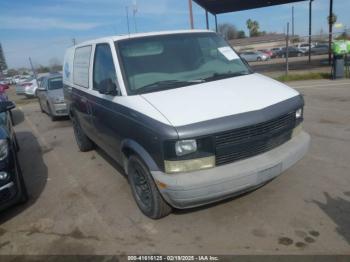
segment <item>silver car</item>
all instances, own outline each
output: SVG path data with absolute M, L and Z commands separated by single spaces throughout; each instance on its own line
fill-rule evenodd
M 62 75 L 60 74 L 53 74 L 55 75 L 50 75 L 46 77 L 42 80 L 40 85 L 37 90 L 37 95 L 39 104 L 42 112 L 46 112 L 50 116 L 53 121 L 60 117 L 64 116 L 68 116 L 67 107 L 64 98 L 63 92 L 63 88 Z
M 269 56 L 268 55 L 263 53 L 259 51 L 249 51 L 241 54 L 241 57 L 247 61 L 248 62 L 262 61 L 266 61 L 269 60 Z

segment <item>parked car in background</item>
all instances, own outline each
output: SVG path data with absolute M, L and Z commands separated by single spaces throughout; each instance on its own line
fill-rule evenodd
M 329 50 L 329 45 L 327 44 L 320 44 L 318 45 L 317 45 L 312 48 L 311 49 L 311 54 L 314 55 L 323 55 L 328 54 Z
M 28 196 L 24 180 L 21 171 L 17 156 L 19 148 L 18 142 L 12 124 L 11 118 L 9 112 L 16 106 L 12 101 L 4 100 L 0 102 L 0 211 L 12 205 L 19 203 L 27 202 Z
M 299 92 L 283 84 L 256 73 L 243 61 L 226 41 L 214 32 L 203 30 L 185 30 L 187 31 L 163 32 L 108 37 L 82 43 L 67 49 L 64 60 L 64 92 L 72 122 L 76 142 L 81 151 L 89 151 L 98 145 L 123 168 L 128 178 L 132 194 L 141 211 L 150 218 L 157 219 L 168 215 L 173 207 L 182 209 L 195 207 L 222 200 L 256 188 L 272 180 L 301 159 L 309 149 L 310 137 L 302 128 L 304 100 Z
M 265 49 L 261 50 L 258 50 L 258 51 L 263 53 L 267 55 L 268 55 L 269 58 L 272 58 L 274 53 L 273 52 L 273 51 Z
M 307 53 L 309 51 L 309 47 L 310 45 L 307 43 L 300 43 L 295 46 L 295 47 L 299 50 L 305 53 Z M 311 48 L 312 48 L 316 45 L 312 44 L 311 43 Z
M 240 54 L 242 58 L 246 60 L 248 62 L 261 61 L 265 61 L 270 59 L 268 55 L 258 51 L 248 51 Z
M 277 57 L 284 58 L 285 58 L 287 54 L 287 49 L 288 51 L 288 56 L 291 57 L 300 57 L 305 55 L 305 52 L 302 51 L 294 47 L 288 47 L 288 50 L 285 46 L 284 48 L 277 52 Z
M 7 93 L 6 95 L 6 90 L 10 89 L 9 88 L 9 86 L 4 84 L 1 84 L 0 82 L 0 101 L 7 100 L 8 100 Z
M 271 58 L 277 58 L 278 57 L 278 53 L 282 50 L 282 47 L 277 47 L 279 48 L 273 48 L 269 50 L 273 53 L 272 54 Z
M 34 78 L 30 78 L 23 82 L 20 82 L 16 84 L 16 94 L 19 95 L 24 95 L 29 98 L 32 97 L 36 97 L 36 91 L 38 87 L 37 80 Z
M 3 78 L 5 79 L 1 79 L 0 82 L 1 85 L 10 85 L 11 84 L 11 80 L 7 79 L 9 78 Z
M 37 90 L 37 95 L 39 104 L 42 112 L 46 112 L 50 116 L 53 121 L 59 117 L 68 116 L 66 103 L 65 103 L 63 91 L 62 74 L 53 74 L 42 78 L 40 87 Z

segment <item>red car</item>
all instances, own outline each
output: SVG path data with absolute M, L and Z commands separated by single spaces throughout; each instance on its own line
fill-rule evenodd
M 8 85 L 0 84 L 0 101 L 6 101 L 8 100 L 8 96 L 6 94 L 6 90 L 10 88 L 9 87 Z
M 270 50 L 257 50 L 267 55 L 271 58 L 273 57 L 274 53 Z

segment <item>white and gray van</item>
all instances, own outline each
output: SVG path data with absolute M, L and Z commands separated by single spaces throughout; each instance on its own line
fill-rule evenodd
M 302 158 L 308 150 L 310 137 L 302 128 L 304 100 L 298 92 L 283 84 L 254 72 L 221 37 L 212 31 L 193 30 L 183 31 L 161 32 L 108 37 L 82 43 L 68 49 L 65 55 L 63 79 L 65 98 L 74 129 L 75 138 L 81 151 L 91 150 L 97 144 L 123 167 L 128 178 L 134 197 L 143 214 L 155 219 L 163 217 L 170 213 L 173 207 L 180 209 L 195 207 L 228 198 L 256 188 L 275 178 Z

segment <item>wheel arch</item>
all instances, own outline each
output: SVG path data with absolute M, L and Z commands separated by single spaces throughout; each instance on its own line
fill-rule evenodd
M 121 146 L 121 151 L 123 155 L 123 166 L 126 174 L 128 174 L 127 165 L 128 158 L 132 155 L 135 154 L 144 162 L 151 172 L 152 171 L 158 171 L 160 170 L 158 166 L 151 156 L 144 147 L 143 148 L 140 144 L 133 140 L 129 139 L 126 139 L 122 141 Z

